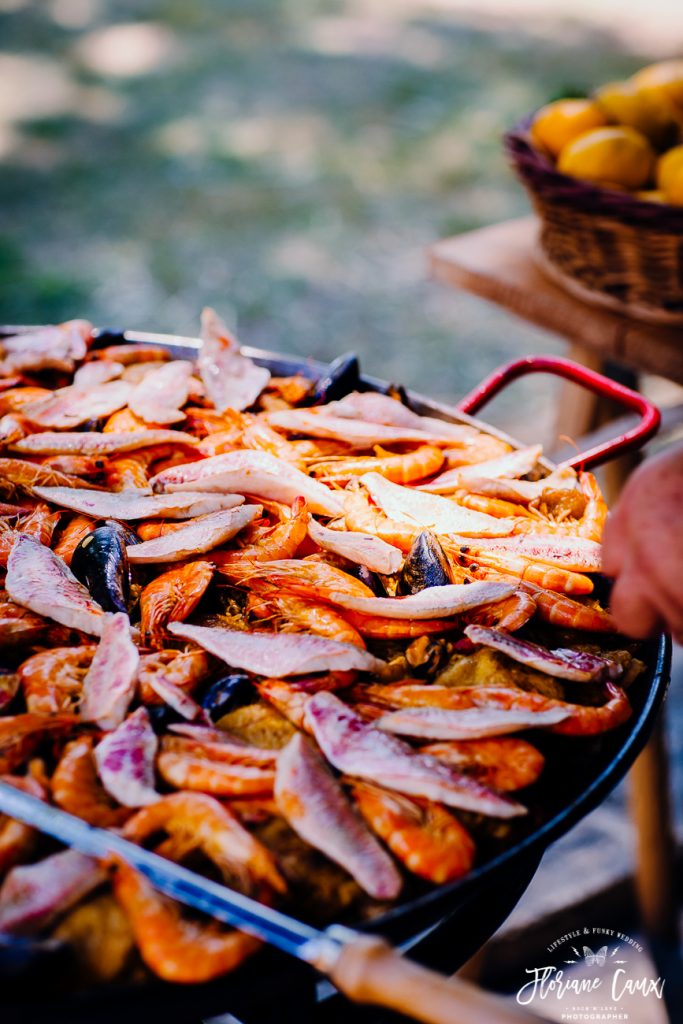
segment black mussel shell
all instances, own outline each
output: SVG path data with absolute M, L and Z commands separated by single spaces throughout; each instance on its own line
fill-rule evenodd
M 356 565 L 348 570 L 349 574 L 354 576 L 368 587 L 376 597 L 387 597 L 387 592 L 379 575 L 366 567 L 361 565 Z
M 52 976 L 59 970 L 72 966 L 73 955 L 67 945 L 55 939 L 39 939 L 2 934 L 0 938 L 0 978 L 3 982 L 24 981 L 24 975 L 29 975 L 35 982 L 36 976 L 44 976 L 46 972 Z
M 186 721 L 178 712 L 167 704 L 160 705 L 147 705 L 147 710 L 152 728 L 157 735 L 163 735 L 167 732 L 170 725 Z
M 107 418 L 98 418 L 94 417 L 87 420 L 82 423 L 75 428 L 74 429 L 78 432 L 99 432 Z
M 130 599 L 130 571 L 126 550 L 126 545 L 137 541 L 131 539 L 132 531 L 118 523 L 112 521 L 108 521 L 83 538 L 75 550 L 72 558 L 71 569 L 74 574 L 88 589 L 93 598 L 108 612 L 127 612 Z
M 230 711 L 242 706 L 254 703 L 258 696 L 258 692 L 249 676 L 239 673 L 233 673 L 219 679 L 211 685 L 200 701 L 201 707 L 208 712 L 213 720 L 217 720 Z
M 95 342 L 95 348 L 104 348 L 113 345 L 125 344 L 127 340 L 124 330 L 115 328 L 104 328 L 96 331 Z
M 117 532 L 122 539 L 125 545 L 129 546 L 140 543 L 140 539 L 136 532 L 129 526 L 125 523 L 109 519 L 97 522 L 97 527 L 102 526 L 108 527 Z
M 402 595 L 414 594 L 431 587 L 447 585 L 452 583 L 452 576 L 449 561 L 437 537 L 429 529 L 420 533 L 413 543 L 405 561 L 399 580 L 397 592 Z
M 355 353 L 346 353 L 333 360 L 317 382 L 308 404 L 315 406 L 340 399 L 359 388 L 360 382 L 360 368 L 358 358 Z

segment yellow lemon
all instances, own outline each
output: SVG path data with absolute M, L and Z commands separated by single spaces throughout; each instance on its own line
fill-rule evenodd
M 639 88 L 633 80 L 608 83 L 596 91 L 595 100 L 611 122 L 635 128 L 651 141 L 655 147 L 660 148 L 673 144 L 678 138 L 678 125 L 669 100 L 656 92 Z
M 656 179 L 658 190 L 665 191 L 670 183 L 676 178 L 683 168 L 683 145 L 679 145 L 669 150 L 658 159 L 656 167 Z
M 536 145 L 547 151 L 556 158 L 567 143 L 589 129 L 607 125 L 607 118 L 595 101 L 584 99 L 562 99 L 546 105 L 537 112 L 531 127 L 531 136 Z
M 632 76 L 632 80 L 637 87 L 665 96 L 677 108 L 679 115 L 683 116 L 683 59 L 673 59 L 649 65 Z
M 662 193 L 667 202 L 677 205 L 683 204 L 683 144 L 671 149 L 659 158 L 656 169 L 656 178 L 658 190 Z
M 635 129 L 625 126 L 616 126 L 595 129 L 585 132 L 569 143 L 561 152 L 557 165 L 560 172 L 604 186 L 620 186 L 627 189 L 641 189 L 650 178 L 655 159 L 655 154 L 647 139 Z

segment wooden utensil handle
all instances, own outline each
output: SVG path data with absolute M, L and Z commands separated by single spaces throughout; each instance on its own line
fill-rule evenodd
M 539 1024 L 540 1019 L 525 1011 L 460 980 L 447 978 L 412 961 L 405 959 L 383 940 L 373 936 L 362 936 L 345 945 L 330 974 L 332 981 L 348 997 L 358 1002 L 375 1004 L 398 1011 L 427 1024 Z

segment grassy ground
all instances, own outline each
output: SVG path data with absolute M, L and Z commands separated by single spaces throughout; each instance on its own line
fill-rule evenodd
M 6 321 L 43 321 L 81 314 L 103 323 L 191 332 L 203 303 L 214 304 L 249 342 L 328 358 L 349 347 L 360 351 L 367 369 L 445 397 L 461 393 L 502 358 L 549 344 L 527 328 L 424 280 L 423 247 L 438 236 L 521 213 L 526 202 L 500 156 L 500 137 L 505 127 L 545 99 L 629 72 L 639 63 L 603 33 L 559 22 L 466 20 L 465 15 L 416 9 L 386 21 L 355 15 L 351 0 L 195 0 L 156 0 L 143 6 L 147 23 L 139 24 L 140 5 L 126 0 L 56 0 L 30 8 L 20 0 L 0 2 L 0 70 L 9 76 L 10 90 L 0 101 L 0 194 L 0 316 Z

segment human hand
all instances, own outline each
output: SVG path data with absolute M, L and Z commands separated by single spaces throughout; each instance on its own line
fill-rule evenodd
M 606 574 L 615 577 L 610 606 L 619 630 L 631 636 L 642 638 L 652 634 L 659 628 L 668 628 L 679 642 L 683 642 L 683 445 L 678 445 L 646 462 L 630 477 L 606 526 L 603 543 L 603 569 Z

